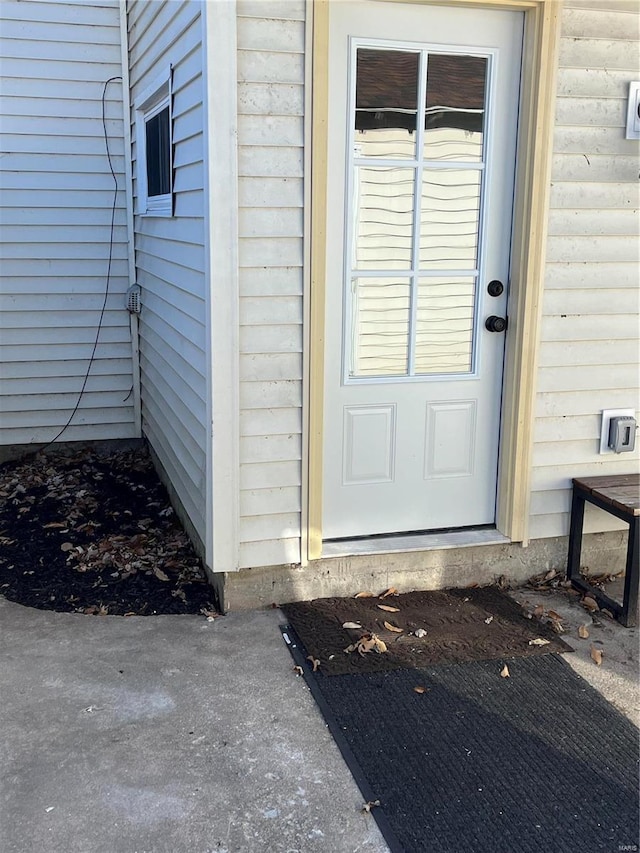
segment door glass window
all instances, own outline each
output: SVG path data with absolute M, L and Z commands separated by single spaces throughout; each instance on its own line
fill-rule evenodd
M 358 376 L 389 376 L 406 374 L 408 363 L 408 339 L 411 290 L 409 277 L 372 278 L 360 277 L 353 279 L 352 290 L 354 327 L 352 331 L 353 352 L 352 361 Z
M 353 226 L 355 241 L 355 252 L 354 267 L 364 270 L 409 270 L 412 265 L 414 190 L 415 173 L 413 169 L 362 165 L 354 167 L 354 209 L 355 219 Z
M 426 159 L 481 162 L 483 154 L 485 111 L 485 91 L 487 68 L 487 58 L 460 55 L 430 54 L 428 58 L 425 127 L 423 154 Z
M 360 49 L 357 53 L 354 148 L 357 157 L 414 158 L 418 107 L 419 53 L 384 50 Z
M 484 170 L 489 57 L 414 49 L 357 47 L 354 59 L 352 141 L 348 199 L 349 256 L 346 269 L 351 320 L 346 333 L 351 337 L 346 346 L 349 377 L 405 377 L 473 372 L 478 270 L 481 262 L 479 241 Z
M 419 269 L 474 270 L 477 265 L 480 204 L 481 172 L 477 170 L 455 169 L 457 170 L 424 168 L 422 175 L 422 193 L 420 217 L 419 256 Z
M 462 278 L 428 277 L 419 279 L 417 303 L 415 370 L 417 374 L 442 373 L 463 373 L 471 371 L 475 290 L 475 281 L 473 277 Z

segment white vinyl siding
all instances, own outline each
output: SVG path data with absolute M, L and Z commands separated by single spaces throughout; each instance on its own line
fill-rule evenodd
M 119 0 L 102 0 L 93 3 L 3 0 L 0 8 L 2 52 L 2 178 L 0 333 L 1 394 L 0 445 L 50 442 L 68 421 L 78 399 L 94 344 L 107 281 L 110 229 L 114 185 L 105 151 L 101 99 L 106 80 L 121 75 Z M 118 183 L 109 296 L 94 361 L 79 408 L 59 441 L 129 438 L 136 435 L 132 397 L 132 347 L 124 294 L 128 285 L 122 89 L 120 80 L 110 83 L 106 92 L 106 121 L 109 147 Z
M 625 140 L 626 102 L 629 82 L 638 78 L 640 19 L 636 4 L 568 0 L 563 9 L 546 275 L 538 372 L 538 392 L 533 459 L 530 538 L 567 535 L 572 477 L 637 471 L 639 453 L 599 455 L 601 410 L 613 408 L 640 408 L 638 389 L 639 366 L 638 209 L 640 200 L 637 179 L 640 165 L 638 141 Z M 585 531 L 592 532 L 626 526 L 592 508 L 585 518 Z
M 206 440 L 206 331 L 204 243 L 204 199 L 201 4 L 192 0 L 156 2 L 138 0 L 128 3 L 128 26 L 131 104 L 156 80 L 173 67 L 173 136 L 175 217 L 135 216 L 135 250 L 137 281 L 141 285 L 140 350 L 143 431 L 155 451 L 200 539 L 205 542 Z M 133 141 L 134 197 L 137 189 L 136 145 Z
M 300 562 L 300 549 L 302 357 L 304 74 L 304 0 L 238 0 L 239 246 L 240 326 L 240 514 L 240 568 Z

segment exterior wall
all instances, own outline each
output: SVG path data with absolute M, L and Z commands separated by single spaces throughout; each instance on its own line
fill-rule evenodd
M 173 69 L 173 124 L 175 217 L 135 216 L 135 251 L 137 282 L 141 285 L 140 352 L 142 413 L 143 430 L 200 540 L 205 541 L 206 441 L 206 324 L 204 238 L 204 201 L 201 4 L 195 0 L 177 0 L 167 3 L 138 0 L 128 3 L 128 32 L 131 103 L 172 65 Z M 136 158 L 135 129 L 132 125 L 134 205 L 136 211 Z
M 2 335 L 0 358 L 4 364 L 2 443 L 47 442 L 64 423 L 75 405 L 93 343 L 106 276 L 113 185 L 104 151 L 100 101 L 104 81 L 121 73 L 118 1 L 7 0 L 2 4 L 4 173 Z M 624 139 L 627 85 L 638 76 L 638 10 L 622 0 L 566 0 L 563 16 L 547 270 L 540 355 L 530 534 L 533 539 L 566 535 L 571 476 L 624 472 L 637 465 L 639 454 L 598 455 L 601 409 L 638 406 L 638 144 Z M 240 321 L 240 568 L 300 562 L 303 269 L 305 0 L 238 0 L 238 69 Z M 172 63 L 176 216 L 169 218 L 135 216 L 136 279 L 143 289 L 140 334 L 143 429 L 200 539 L 205 540 L 207 349 L 204 207 L 201 4 L 195 0 L 130 0 L 127 19 L 131 102 Z M 133 383 L 128 316 L 121 301 L 128 282 L 123 133 L 119 84 L 111 84 L 107 92 L 107 125 L 119 186 L 110 295 L 95 362 L 81 406 L 64 439 L 126 438 L 135 435 L 133 405 L 126 398 Z M 608 530 L 616 521 L 594 511 L 587 519 L 587 530 Z M 132 146 L 134 194 L 137 150 Z
M 637 464 L 638 454 L 598 455 L 601 409 L 637 406 L 638 358 L 638 234 L 637 143 L 623 139 L 628 81 L 637 79 L 638 17 L 636 5 L 622 0 L 567 0 L 563 12 L 548 255 L 538 375 L 538 405 L 534 436 L 530 537 L 559 537 L 567 534 L 571 476 L 629 471 Z M 300 512 L 302 215 L 304 36 L 302 2 L 238 0 L 241 349 L 241 568 L 299 561 Z M 587 513 L 586 531 L 618 529 L 618 521 L 596 511 Z
M 49 443 L 66 423 L 77 402 L 94 344 L 107 281 L 111 215 L 115 189 L 105 151 L 101 99 L 105 81 L 121 74 L 121 62 L 118 0 L 97 0 L 93 3 L 4 0 L 0 7 L 2 46 L 2 226 L 0 238 L 2 265 L 0 360 L 2 367 L 0 444 Z M 109 294 L 95 359 L 79 408 L 60 441 L 130 438 L 136 435 L 132 397 L 132 353 L 128 314 L 123 303 L 128 281 L 122 97 L 121 82 L 109 83 L 106 94 L 107 133 L 118 185 Z
M 238 0 L 239 221 L 241 497 L 239 567 L 299 562 L 300 558 L 302 354 L 303 220 L 303 141 L 305 5 L 303 0 Z
M 606 408 L 640 408 L 638 396 L 639 319 L 638 191 L 639 142 L 625 139 L 626 103 L 629 81 L 638 79 L 640 18 L 637 4 L 602 0 L 567 0 L 563 9 L 547 262 L 539 358 L 537 418 L 535 423 L 530 531 L 531 538 L 567 535 L 571 477 L 637 471 L 640 453 L 599 455 L 600 411 Z M 625 526 L 612 517 L 591 508 L 585 519 L 585 530 L 594 532 Z

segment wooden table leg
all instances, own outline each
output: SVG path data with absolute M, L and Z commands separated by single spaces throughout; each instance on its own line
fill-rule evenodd
M 570 523 L 567 566 L 567 579 L 572 581 L 580 579 L 580 565 L 583 527 L 585 502 L 584 498 L 574 486 L 573 490 Z

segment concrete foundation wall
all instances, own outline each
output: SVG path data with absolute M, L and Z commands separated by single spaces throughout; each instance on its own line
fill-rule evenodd
M 347 596 L 366 590 L 376 593 L 394 585 L 400 592 L 493 583 L 502 575 L 513 586 L 521 585 L 530 577 L 552 567 L 565 572 L 568 537 L 557 537 L 532 542 L 526 549 L 518 544 L 474 546 L 443 550 L 333 558 L 316 561 L 303 568 L 295 565 L 248 569 L 224 576 L 224 611 L 245 610 L 318 597 Z M 592 572 L 616 572 L 625 568 L 627 532 L 617 531 L 584 535 L 581 563 Z

